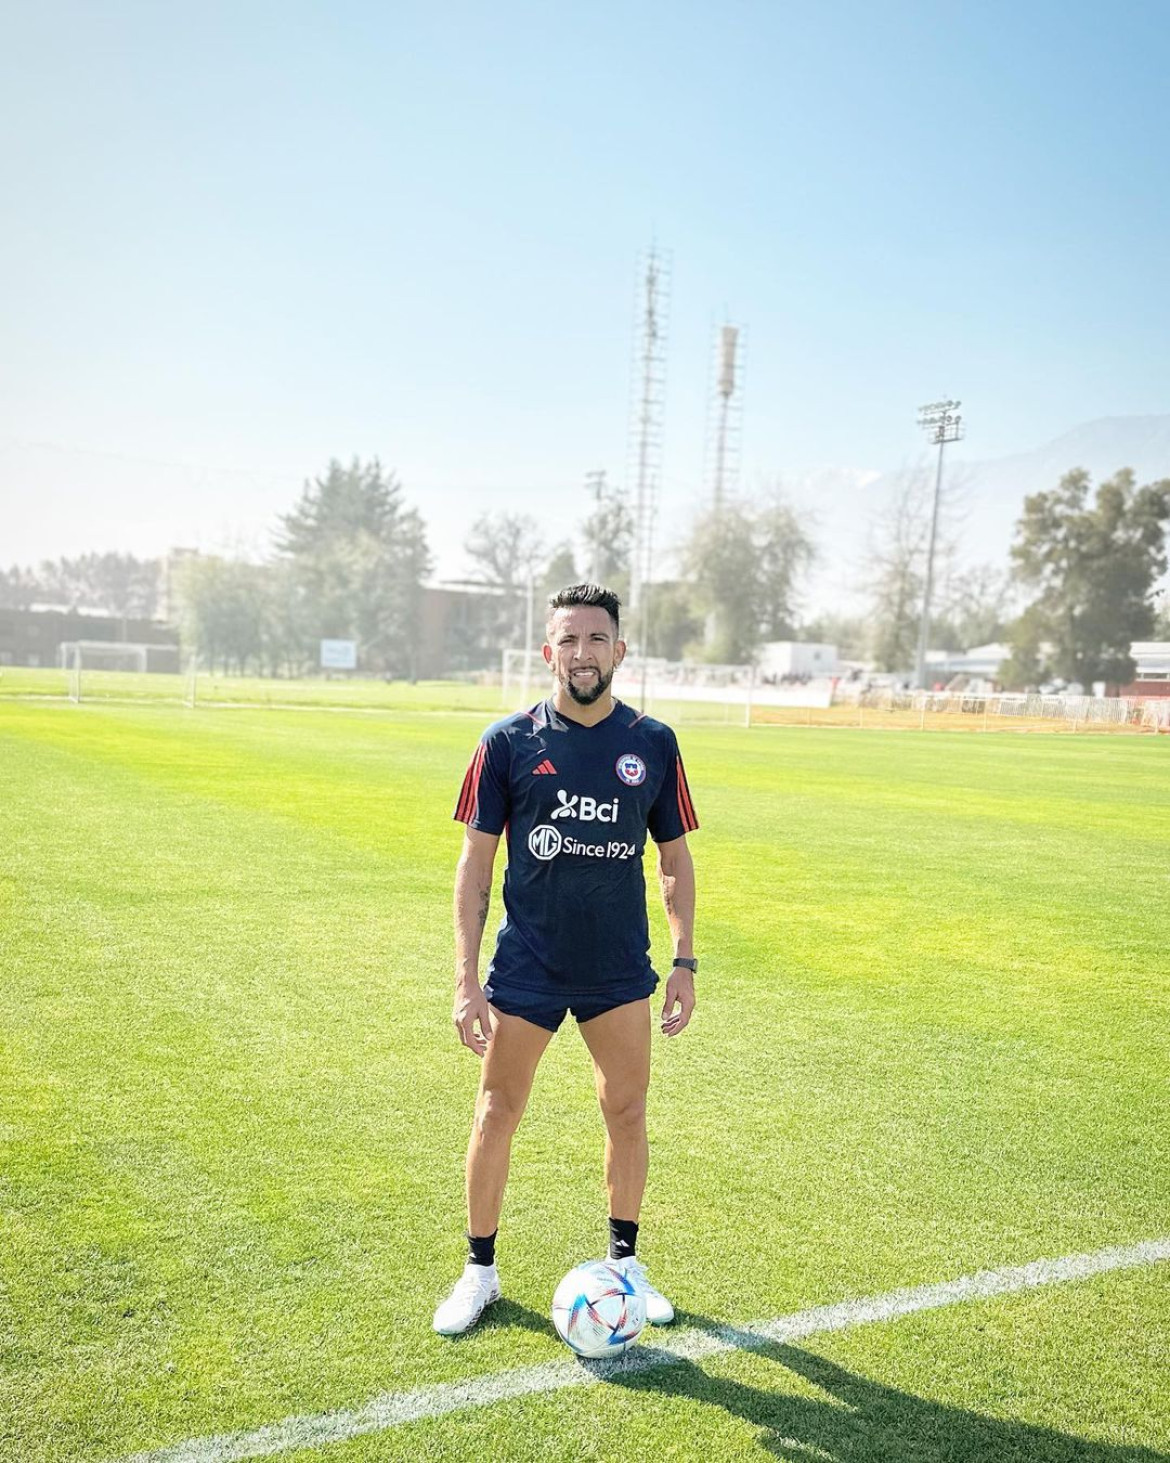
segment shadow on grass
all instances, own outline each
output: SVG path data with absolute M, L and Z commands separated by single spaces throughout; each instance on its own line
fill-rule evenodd
M 739 1334 L 744 1350 L 775 1362 L 827 1393 L 831 1400 L 822 1401 L 754 1387 L 708 1374 L 701 1366 L 688 1361 L 606 1376 L 608 1382 L 628 1389 L 689 1398 L 718 1406 L 763 1430 L 757 1441 L 758 1451 L 796 1463 L 825 1458 L 833 1463 L 1168 1463 L 1168 1455 L 1142 1447 L 1101 1444 L 1047 1428 L 990 1417 L 932 1401 L 869 1380 L 815 1354 L 787 1344 L 764 1342 L 749 1333 L 741 1333 L 690 1313 L 679 1317 L 682 1323 L 732 1340 Z
M 486 1309 L 480 1321 L 465 1335 L 470 1336 L 497 1329 L 525 1329 L 546 1334 L 555 1338 L 556 1334 L 549 1316 L 502 1297 Z M 460 1341 L 463 1337 L 455 1337 L 451 1340 Z

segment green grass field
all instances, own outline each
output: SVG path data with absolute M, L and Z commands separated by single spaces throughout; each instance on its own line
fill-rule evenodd
M 430 1313 L 462 1264 L 461 1157 L 478 1067 L 450 1031 L 450 884 L 460 836 L 449 811 L 492 698 L 449 703 L 434 691 L 381 714 L 0 701 L 0 1458 L 13 1463 L 108 1459 L 365 1404 L 380 1393 L 465 1382 L 568 1357 L 546 1316 L 561 1273 L 605 1248 L 599 1129 L 584 1046 L 568 1025 L 551 1047 L 518 1139 L 499 1249 L 507 1296 L 479 1331 L 453 1344 L 431 1334 Z M 702 829 L 692 840 L 700 886 L 700 1006 L 690 1032 L 656 1048 L 643 1257 L 690 1327 L 736 1325 L 1014 1264 L 1170 1236 L 1170 740 L 715 728 L 682 733 Z M 281 1459 L 603 1459 L 1064 1460 L 1127 1463 L 1170 1457 L 1170 1264 L 1159 1264 L 530 1397 L 471 1407 L 344 1441 L 280 1452 Z M 654 912 L 656 955 L 666 954 L 665 920 Z

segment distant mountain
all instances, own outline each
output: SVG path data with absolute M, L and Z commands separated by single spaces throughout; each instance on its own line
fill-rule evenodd
M 1077 427 L 1033 451 L 965 465 L 964 473 L 968 481 L 969 519 L 973 539 L 987 547 L 977 549 L 973 557 L 1003 556 L 1010 543 L 1026 495 L 1057 486 L 1061 477 L 1072 468 L 1087 468 L 1095 483 L 1126 467 L 1133 468 L 1139 483 L 1170 476 L 1170 415 L 1101 418 Z
M 1076 427 L 1036 449 L 994 459 L 947 462 L 947 477 L 959 490 L 961 522 L 958 532 L 961 559 L 970 563 L 1005 563 L 1025 496 L 1057 486 L 1061 477 L 1072 468 L 1087 468 L 1095 483 L 1125 467 L 1133 468 L 1139 483 L 1170 476 L 1170 414 L 1101 418 Z M 808 595 L 810 610 L 837 608 L 857 596 L 871 525 L 897 487 L 900 473 L 824 467 L 794 482 L 793 497 L 809 512 L 823 555 Z

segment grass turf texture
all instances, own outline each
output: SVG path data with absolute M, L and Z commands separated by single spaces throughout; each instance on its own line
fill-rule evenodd
M 450 1032 L 450 875 L 460 836 L 448 816 L 479 722 L 406 708 L 386 715 L 0 704 L 0 1062 L 0 1457 L 32 1463 L 118 1455 L 563 1356 L 546 1316 L 553 1284 L 570 1265 L 605 1248 L 599 1129 L 583 1044 L 567 1027 L 549 1049 L 517 1146 L 499 1253 L 508 1297 L 481 1331 L 453 1344 L 430 1334 L 430 1311 L 461 1265 L 461 1161 L 477 1067 Z M 701 1012 L 684 1038 L 656 1044 L 644 1258 L 691 1322 L 738 1323 L 998 1266 L 1165 1235 L 1170 1230 L 1165 915 L 1169 895 L 1170 749 L 1163 741 L 695 729 L 683 743 L 704 829 L 693 839 L 700 883 Z M 1170 1272 L 1164 1267 L 1035 1294 L 1002 1298 L 805 1343 L 437 1419 L 316 1452 L 339 1459 L 617 1457 L 1147 1460 L 1170 1453 Z M 658 961 L 667 953 L 661 913 L 652 919 Z

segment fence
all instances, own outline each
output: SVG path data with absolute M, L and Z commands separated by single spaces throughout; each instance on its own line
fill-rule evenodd
M 767 684 L 756 679 L 750 667 L 679 667 L 648 663 L 644 682 L 640 665 L 625 667 L 613 684 L 622 699 L 668 722 L 680 724 L 773 725 L 874 729 L 1128 733 L 1170 733 L 1170 698 L 1107 698 L 1013 693 L 913 692 L 883 688 L 866 690 L 858 683 Z M 418 709 L 481 713 L 488 719 L 549 693 L 549 673 L 542 661 L 530 667 L 527 688 L 523 687 L 518 656 L 501 692 L 499 685 L 444 682 L 390 684 L 364 679 L 263 680 L 255 678 L 86 670 L 80 688 L 65 669 L 0 668 L 0 701 L 23 699 L 185 703 L 189 706 L 294 707 L 365 711 Z
M 840 687 L 831 707 L 826 710 L 809 707 L 797 712 L 754 706 L 752 718 L 754 723 L 850 726 L 871 729 L 1141 733 L 1170 732 L 1170 698 L 1102 698 L 1032 693 L 993 693 L 902 691 L 885 688 L 851 692 L 852 688 Z

